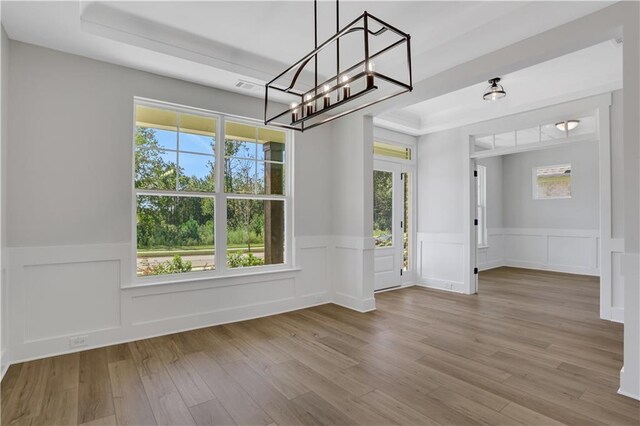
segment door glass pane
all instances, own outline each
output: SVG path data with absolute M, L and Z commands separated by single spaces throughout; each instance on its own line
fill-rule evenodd
M 475 151 L 476 152 L 485 151 L 493 149 L 493 134 L 490 135 L 475 137 L 474 141 Z
M 517 130 L 517 146 L 532 144 L 540 142 L 540 130 L 538 126 L 530 128 L 525 129 Z
M 515 131 L 510 131 L 512 132 L 508 132 L 497 134 L 495 134 L 495 149 L 502 148 L 515 147 Z
M 407 272 L 410 268 L 410 243 L 409 239 L 410 227 L 410 211 L 411 207 L 410 202 L 411 198 L 410 173 L 403 173 L 403 221 L 402 225 L 403 239 L 403 269 Z
M 400 159 L 405 160 L 411 160 L 411 148 L 381 142 L 377 141 L 374 141 L 373 148 L 374 155 Z
M 374 198 L 373 203 L 374 210 L 373 225 L 373 235 L 376 247 L 389 247 L 393 245 L 392 221 L 393 221 L 393 173 L 379 170 L 374 170 L 373 181 Z

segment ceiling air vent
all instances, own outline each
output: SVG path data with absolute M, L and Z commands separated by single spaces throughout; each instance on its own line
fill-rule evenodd
M 243 80 L 238 80 L 238 81 L 235 85 L 235 87 L 243 89 L 243 90 L 254 91 L 258 90 L 261 86 L 257 83 L 251 82 Z

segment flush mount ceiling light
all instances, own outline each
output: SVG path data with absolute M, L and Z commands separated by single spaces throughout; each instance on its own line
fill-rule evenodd
M 264 123 L 281 127 L 302 131 L 318 126 L 374 104 L 412 90 L 410 35 L 365 12 L 340 30 L 339 20 L 339 2 L 336 0 L 336 33 L 318 46 L 317 0 L 314 0 L 315 49 L 265 85 Z M 287 109 L 275 107 L 271 102 L 275 90 L 278 103 L 285 98 L 289 100 Z M 274 115 L 270 115 L 270 108 L 278 110 Z M 325 66 L 319 73 L 319 65 Z
M 490 86 L 486 90 L 483 96 L 483 99 L 489 101 L 494 101 L 505 97 L 506 93 L 502 85 L 498 83 L 502 80 L 502 79 L 497 77 L 489 80 Z
M 575 119 L 571 119 L 573 120 L 567 120 L 555 123 L 556 128 L 561 131 L 563 132 L 567 132 L 572 130 L 576 128 L 580 123 L 580 121 Z

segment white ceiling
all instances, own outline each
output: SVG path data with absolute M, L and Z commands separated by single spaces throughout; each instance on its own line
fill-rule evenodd
M 441 96 L 424 101 L 385 115 L 375 117 L 375 125 L 415 135 L 420 135 L 453 128 L 594 95 L 622 88 L 622 43 L 610 40 L 501 77 L 501 83 L 508 95 L 504 98 L 493 102 L 484 101 L 482 96 L 490 83 L 484 82 Z
M 259 97 L 264 93 L 259 86 L 252 91 L 235 88 L 238 78 L 263 84 L 313 48 L 313 6 L 311 0 L 292 2 L 273 1 L 251 2 L 178 2 L 156 1 L 132 2 L 28 2 L 2 1 L 2 22 L 10 38 L 21 41 L 172 77 Z M 341 1 L 341 23 L 346 24 L 365 10 L 412 35 L 414 82 L 603 8 L 612 2 L 485 2 L 373 1 L 367 2 Z M 335 3 L 322 1 L 319 5 L 319 41 L 329 37 L 335 30 Z

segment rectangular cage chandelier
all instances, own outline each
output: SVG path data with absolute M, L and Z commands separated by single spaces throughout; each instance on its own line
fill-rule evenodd
M 339 22 L 339 2 L 336 0 L 336 33 L 318 46 L 317 0 L 314 0 L 315 49 L 266 84 L 264 104 L 264 124 L 302 131 L 310 129 L 412 90 L 412 81 L 410 35 L 390 25 L 365 11 L 341 30 Z

